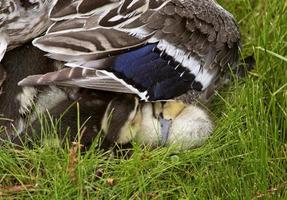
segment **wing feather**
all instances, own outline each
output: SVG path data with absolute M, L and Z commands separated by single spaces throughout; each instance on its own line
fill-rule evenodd
M 49 84 L 64 86 L 74 87 L 78 87 L 102 90 L 123 93 L 131 93 L 136 94 L 140 93 L 136 89 L 117 78 L 118 77 L 110 76 L 109 72 L 98 70 L 94 70 L 83 68 L 64 68 L 64 69 L 54 72 L 47 73 L 42 75 L 32 75 L 27 77 L 18 83 L 19 86 L 24 86 L 47 85 L 51 85 Z
M 57 0 L 55 4 L 51 10 L 49 14 L 50 18 L 55 21 L 68 20 L 66 19 L 80 18 L 86 16 L 92 15 L 95 13 L 102 12 L 108 8 L 106 7 L 110 7 L 118 4 L 120 0 L 69 0 Z
M 70 0 L 68 1 L 58 1 L 51 13 L 51 18 L 64 17 L 68 19 L 63 22 L 58 22 L 52 26 L 46 35 L 34 41 L 35 45 L 51 54 L 76 55 L 82 56 L 89 55 L 95 55 L 91 59 L 97 59 L 127 50 L 134 46 L 141 45 L 145 42 L 160 42 L 164 52 L 168 48 L 165 44 L 173 44 L 175 49 L 183 44 L 185 48 L 185 55 L 191 55 L 202 61 L 214 59 L 214 63 L 209 62 L 209 66 L 203 65 L 212 68 L 216 66 L 220 68 L 227 68 L 228 64 L 234 67 L 238 59 L 238 50 L 240 43 L 240 36 L 239 29 L 232 15 L 217 4 L 210 0 L 203 1 L 191 0 L 187 1 L 177 0 L 160 1 L 152 0 L 136 0 L 108 1 Z M 69 17 L 71 10 L 76 13 L 86 13 L 85 17 Z M 60 15 L 55 14 L 64 7 L 70 11 L 65 12 Z M 174 57 L 177 55 L 174 51 L 170 51 L 170 56 Z M 105 6 L 109 7 L 109 10 L 99 10 Z M 179 62 L 185 59 L 179 58 Z M 225 54 L 229 51 L 233 53 Z M 237 57 L 232 60 L 232 56 Z M 212 59 L 209 55 L 213 55 Z

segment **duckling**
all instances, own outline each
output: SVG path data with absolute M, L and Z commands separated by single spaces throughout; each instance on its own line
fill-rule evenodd
M 138 99 L 132 96 L 121 95 L 115 98 L 111 99 L 103 116 L 101 123 L 101 130 L 104 136 L 103 142 L 101 147 L 106 150 L 112 147 L 115 143 L 120 144 L 126 144 L 130 142 L 135 137 L 136 129 L 140 129 L 139 128 L 139 124 L 141 117 L 138 112 L 139 103 Z M 130 127 L 131 128 L 135 129 L 134 131 L 129 131 Z
M 54 119 L 53 122 L 58 121 L 57 133 L 62 142 L 68 139 L 71 141 L 79 140 L 85 149 L 88 149 L 98 135 L 103 137 L 100 147 L 105 150 L 112 148 L 115 144 L 124 146 L 128 145 L 133 141 L 143 145 L 154 147 L 163 146 L 173 146 L 175 152 L 191 149 L 202 145 L 212 133 L 213 129 L 213 125 L 212 121 L 208 115 L 203 109 L 196 105 L 185 104 L 179 101 L 159 102 L 140 102 L 139 99 L 131 95 L 115 95 L 114 93 L 82 89 L 82 91 L 78 91 L 71 97 L 67 97 L 67 92 L 60 89 L 55 86 L 52 90 L 50 87 L 38 94 L 36 105 L 27 118 L 25 129 L 21 135 L 12 138 L 13 143 L 20 145 L 27 143 L 31 147 L 38 143 L 36 139 L 40 137 L 44 129 L 41 116 L 45 116 L 50 119 Z M 78 116 L 80 116 L 80 122 L 84 124 L 79 139 L 79 127 L 77 127 Z M 48 123 L 47 126 L 50 127 L 53 125 Z
M 163 105 L 161 113 L 157 119 L 152 114 L 152 107 L 156 106 L 158 109 L 160 105 L 153 105 L 150 103 L 145 103 L 141 109 L 142 116 L 141 129 L 136 133 L 135 141 L 145 145 L 154 146 L 158 146 L 162 145 L 167 146 L 173 146 L 175 151 L 181 151 L 191 149 L 203 145 L 209 137 L 213 132 L 213 124 L 212 120 L 209 116 L 205 110 L 198 105 L 183 104 L 182 102 L 175 101 L 173 102 L 168 102 Z
M 34 110 L 30 114 L 27 121 L 27 125 L 23 133 L 12 139 L 12 142 L 20 147 L 24 145 L 32 148 L 42 142 L 40 138 L 52 136 L 52 137 L 56 136 L 59 140 L 60 144 L 65 145 L 67 141 L 70 143 L 75 141 L 80 142 L 84 150 L 88 149 L 98 136 L 99 136 L 101 127 L 101 120 L 105 112 L 109 101 L 115 96 L 109 92 L 100 92 L 100 93 L 90 90 L 85 89 L 75 92 L 72 96 L 68 96 L 66 91 L 56 87 L 47 91 L 46 93 L 42 92 L 38 97 L 38 100 Z M 54 102 L 47 105 L 47 101 Z M 80 123 L 80 127 L 78 127 L 78 123 Z
M 55 69 L 54 61 L 44 56 L 43 52 L 36 48 L 31 44 L 26 44 L 26 45 L 16 48 L 6 53 L 6 54 L 1 62 L 0 66 L 1 86 L 2 90 L 0 97 L 0 126 L 4 126 L 6 131 L 2 133 L 0 137 L 4 139 L 11 136 L 16 132 L 20 132 L 24 129 L 25 125 L 25 117 L 32 111 L 33 105 L 36 100 L 38 95 L 43 91 L 48 90 L 50 87 L 19 87 L 16 83 L 25 77 L 32 74 L 42 73 L 46 73 L 50 71 L 54 71 Z
M 137 95 L 141 100 L 149 102 L 157 101 L 178 100 L 187 103 L 192 103 L 199 99 L 207 99 L 220 83 L 224 81 L 230 69 L 236 69 L 238 65 L 240 45 L 240 31 L 234 17 L 214 0 L 205 0 L 201 1 L 195 0 L 133 0 L 111 0 L 104 3 L 97 1 L 86 0 L 86 1 L 74 1 L 73 7 L 78 9 L 59 15 L 52 14 L 67 7 L 68 3 L 64 4 L 60 1 L 53 7 L 49 17 L 56 22 L 48 30 L 45 35 L 35 39 L 32 44 L 46 52 L 49 57 L 66 63 L 69 68 L 44 75 L 30 76 L 18 83 L 23 86 L 34 85 L 60 85 L 85 88 Z
M 154 103 L 148 102 L 139 102 L 138 99 L 127 98 L 127 99 L 118 98 L 111 101 L 107 108 L 102 121 L 102 130 L 105 136 L 104 142 L 105 148 L 113 146 L 115 144 L 126 144 L 132 141 L 153 147 L 162 146 L 173 146 L 175 152 L 191 149 L 203 145 L 205 141 L 209 138 L 213 131 L 213 124 L 212 120 L 204 109 L 197 105 L 185 104 L 179 101 L 159 102 Z

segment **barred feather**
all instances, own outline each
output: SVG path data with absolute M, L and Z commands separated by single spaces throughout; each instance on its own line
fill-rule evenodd
M 46 30 L 50 24 L 48 15 L 49 11 L 52 6 L 54 0 L 23 0 L 25 1 L 17 0 L 6 0 L 0 2 L 0 39 L 1 43 L 0 48 L 0 62 L 2 57 L 3 57 L 6 50 L 3 43 L 7 43 L 7 50 L 10 50 L 36 37 Z

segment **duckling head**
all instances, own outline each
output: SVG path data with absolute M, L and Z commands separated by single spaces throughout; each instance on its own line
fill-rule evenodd
M 207 113 L 200 107 L 196 105 L 188 105 L 178 101 L 170 101 L 160 106 L 159 103 L 143 103 L 141 106 L 141 121 L 140 128 L 135 136 L 135 141 L 141 144 L 148 145 L 153 147 L 158 146 L 173 146 L 175 151 L 180 151 L 189 149 L 197 147 L 203 145 L 204 143 L 212 133 L 213 129 L 213 123 L 211 119 Z

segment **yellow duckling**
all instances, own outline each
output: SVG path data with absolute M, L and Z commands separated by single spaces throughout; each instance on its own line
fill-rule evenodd
M 129 98 L 131 99 L 117 99 L 112 101 L 109 105 L 102 121 L 102 129 L 105 135 L 104 143 L 112 145 L 114 143 L 125 144 L 133 140 L 141 144 L 148 145 L 154 147 L 162 145 L 168 146 L 173 145 L 176 150 L 185 150 L 200 146 L 205 142 L 212 133 L 213 129 L 213 123 L 207 112 L 197 105 L 185 104 L 179 101 L 157 102 L 152 103 L 140 102 L 136 99 Z

